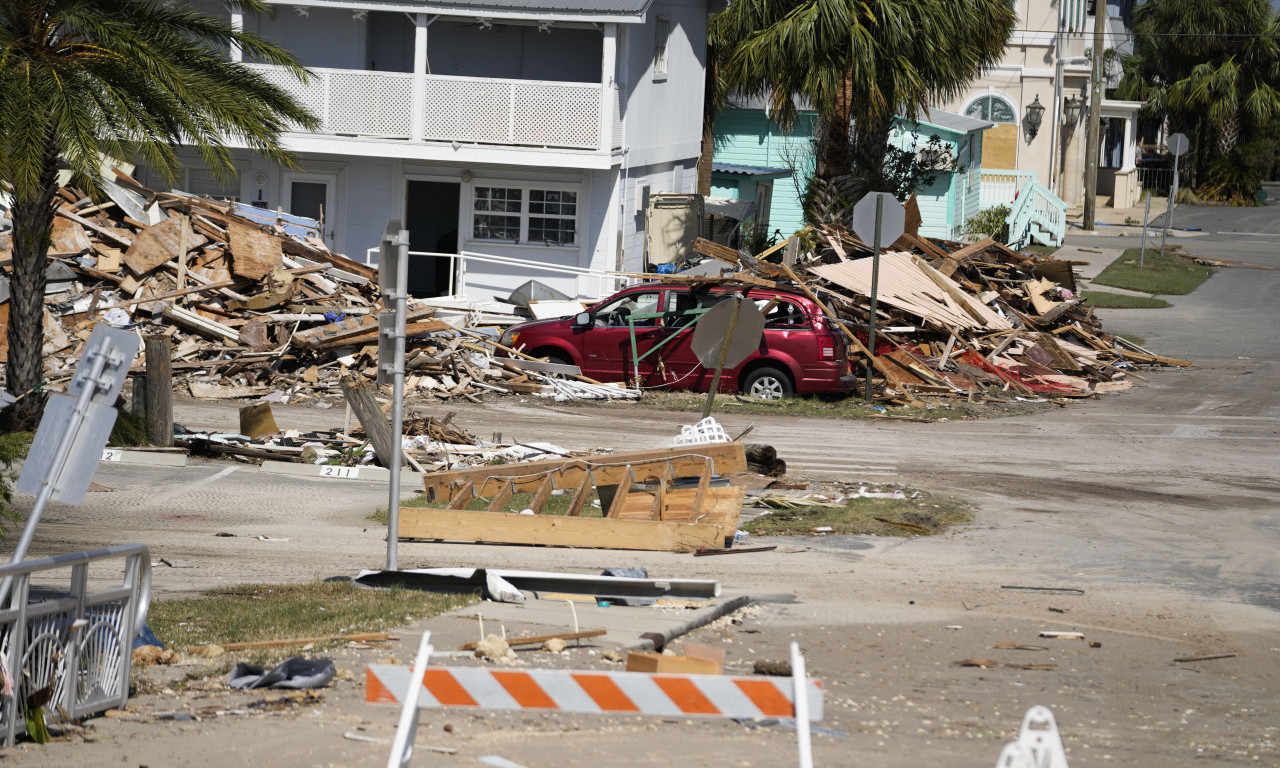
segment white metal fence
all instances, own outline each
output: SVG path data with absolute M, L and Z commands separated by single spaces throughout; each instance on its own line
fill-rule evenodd
M 1001 205 L 1012 207 L 1020 192 L 1028 181 L 1038 181 L 1038 174 L 1034 171 L 983 169 L 981 173 L 980 188 L 980 209 L 984 210 Z
M 150 555 L 146 546 L 138 543 L 20 562 L 0 567 L 0 578 L 12 578 L 12 587 L 0 610 L 0 671 L 4 676 L 0 704 L 0 734 L 6 747 L 12 745 L 17 734 L 25 732 L 27 709 L 46 697 L 45 718 L 60 721 L 64 712 L 73 720 L 125 704 L 128 698 L 133 639 L 144 625 L 150 597 Z M 95 583 L 107 580 L 106 586 L 90 586 L 91 566 Z

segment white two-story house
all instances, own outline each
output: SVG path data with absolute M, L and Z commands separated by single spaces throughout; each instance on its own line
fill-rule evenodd
M 239 180 L 221 186 L 191 153 L 183 185 L 187 191 L 234 197 L 242 201 L 321 220 L 329 248 L 361 261 L 378 242 L 389 219 L 399 219 L 410 234 L 412 252 L 453 254 L 468 252 L 592 270 L 642 270 L 644 261 L 644 208 L 651 193 L 695 191 L 706 55 L 707 0 L 271 0 L 274 16 L 240 14 L 213 0 L 188 0 L 194 7 L 281 44 L 314 73 L 305 85 L 275 67 L 251 62 L 237 49 L 226 52 L 297 95 L 323 122 L 316 132 L 288 132 L 284 143 L 300 158 L 301 170 L 285 170 L 243 148 L 235 149 Z M 575 297 L 600 291 L 600 281 L 507 263 L 467 262 L 466 290 L 476 299 L 502 295 L 531 278 Z M 449 293 L 456 263 L 450 258 L 425 256 L 411 260 L 410 289 L 421 297 Z

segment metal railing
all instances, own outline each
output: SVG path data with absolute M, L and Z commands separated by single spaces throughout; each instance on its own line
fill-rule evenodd
M 575 297 L 584 300 L 594 301 L 614 293 L 627 283 L 628 279 L 625 274 L 546 262 L 537 260 L 465 251 L 458 253 L 444 253 L 409 251 L 410 258 L 449 259 L 447 291 L 444 295 L 472 298 L 488 298 L 490 291 L 484 289 L 484 296 L 469 296 L 468 276 L 509 277 L 513 274 L 511 270 L 470 270 L 468 264 L 484 264 L 570 276 L 575 277 Z M 365 263 L 371 265 L 379 249 L 371 248 L 366 251 Z
M 1011 212 L 1006 220 L 1009 225 L 1010 245 L 1027 245 L 1036 233 L 1032 230 L 1038 230 L 1049 245 L 1061 245 L 1065 234 L 1067 206 L 1064 202 L 1033 178 L 1025 183 Z
M 25 732 L 27 711 L 42 699 L 46 720 L 72 720 L 124 705 L 128 698 L 133 639 L 144 626 L 150 599 L 150 556 L 147 546 L 137 543 L 20 562 L 0 567 L 0 577 L 13 580 L 8 596 L 0 608 L 0 672 L 4 677 L 0 701 L 0 734 L 6 747 L 12 745 L 17 734 Z M 123 570 L 112 570 L 109 585 L 90 587 L 90 565 L 123 559 Z M 95 580 L 105 576 L 95 568 Z
M 1137 173 L 1141 190 L 1151 190 L 1162 196 L 1167 196 L 1172 185 L 1173 173 L 1172 168 L 1150 167 L 1137 167 Z

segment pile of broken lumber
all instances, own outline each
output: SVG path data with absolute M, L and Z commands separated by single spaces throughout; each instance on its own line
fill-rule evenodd
M 92 327 L 100 321 L 171 337 L 175 389 L 198 398 L 243 398 L 273 395 L 277 403 L 339 395 L 339 381 L 347 372 L 376 377 L 377 317 L 382 308 L 375 267 L 330 252 L 320 237 L 317 221 L 186 193 L 153 191 L 118 169 L 104 184 L 109 201 L 96 202 L 71 186 L 59 189 L 49 264 L 44 323 L 46 380 L 55 387 L 69 378 Z M 495 358 L 497 332 L 483 333 L 467 329 L 468 313 L 444 311 L 411 299 L 407 321 L 406 391 L 442 400 L 460 398 L 477 401 L 486 394 L 512 392 L 557 394 L 548 383 L 555 374 L 521 368 L 519 359 Z M 0 327 L 8 322 L 7 279 L 11 244 L 7 236 L 0 238 Z M 0 362 L 7 358 L 7 338 L 0 333 Z
M 917 396 L 1063 398 L 1088 396 L 1130 388 L 1132 378 L 1143 378 L 1134 368 L 1146 364 L 1187 366 L 1191 363 L 1161 356 L 1103 330 L 1087 301 L 1078 295 L 1072 262 L 1015 250 L 989 238 L 970 244 L 925 238 L 908 233 L 881 253 L 878 278 L 875 355 L 868 354 L 872 273 L 871 249 L 847 231 L 827 227 L 813 234 L 818 245 L 808 260 L 785 258 L 784 243 L 759 254 L 740 253 L 704 240 L 696 242 L 695 251 L 732 265 L 725 280 L 808 294 L 846 336 L 853 351 L 872 362 L 882 397 L 901 404 L 921 404 Z M 713 278 L 662 276 L 662 280 L 703 282 Z

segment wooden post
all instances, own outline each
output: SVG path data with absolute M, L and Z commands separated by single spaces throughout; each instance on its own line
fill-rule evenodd
M 341 387 L 347 402 L 357 417 L 373 445 L 375 454 L 383 466 L 395 471 L 404 464 L 403 451 L 397 456 L 398 438 L 393 436 L 391 426 L 378 404 L 369 383 L 358 377 L 350 376 L 341 380 Z
M 146 368 L 145 385 L 146 396 L 145 401 L 148 438 L 153 445 L 167 447 L 173 445 L 172 376 L 171 344 L 170 337 L 163 335 L 147 335 L 145 339 L 145 364 Z

